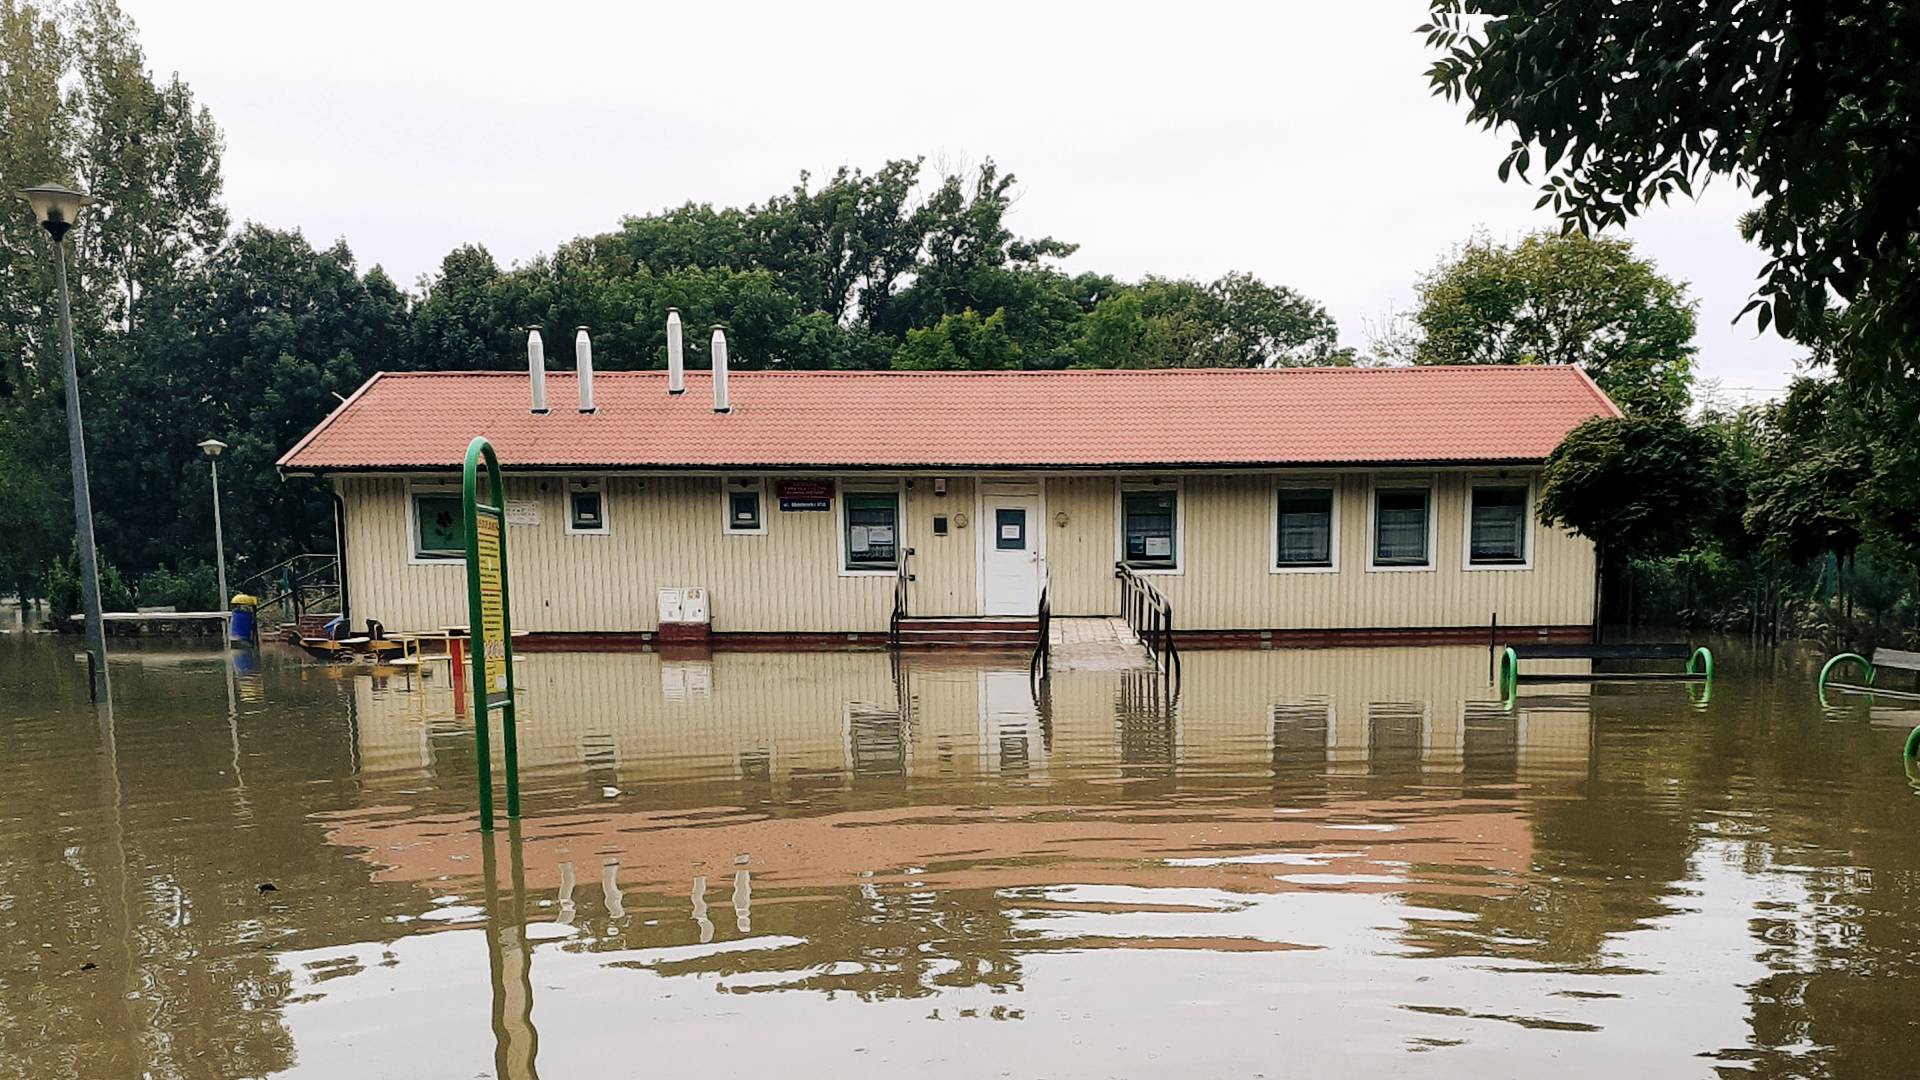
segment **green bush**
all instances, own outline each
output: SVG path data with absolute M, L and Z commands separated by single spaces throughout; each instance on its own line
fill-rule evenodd
M 140 606 L 172 606 L 184 611 L 212 611 L 221 609 L 221 598 L 217 596 L 217 578 L 215 569 L 204 564 L 176 570 L 161 568 L 150 570 L 140 576 L 133 590 Z

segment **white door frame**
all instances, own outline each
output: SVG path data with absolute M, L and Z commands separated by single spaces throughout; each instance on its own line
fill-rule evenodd
M 988 499 L 995 496 L 1029 497 L 1034 499 L 1035 515 L 1029 527 L 1038 560 L 1036 567 L 1036 595 L 1044 578 L 1040 576 L 1047 562 L 1047 513 L 1046 486 L 1040 479 L 1004 479 L 982 478 L 975 485 L 973 519 L 975 526 L 975 562 L 976 612 L 983 615 L 986 611 L 986 558 L 993 529 L 985 511 Z

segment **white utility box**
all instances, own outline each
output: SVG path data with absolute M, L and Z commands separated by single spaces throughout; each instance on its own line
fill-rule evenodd
M 682 623 L 687 624 L 707 624 L 710 620 L 707 594 L 704 587 L 668 587 L 658 589 L 658 621 L 662 624 Z

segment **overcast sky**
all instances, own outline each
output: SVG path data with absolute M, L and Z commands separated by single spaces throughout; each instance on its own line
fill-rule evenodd
M 1267 4 L 825 3 L 449 3 L 343 0 L 298 5 L 229 0 L 123 0 L 159 73 L 178 70 L 226 131 L 226 196 L 236 218 L 301 229 L 317 244 L 345 237 L 365 268 L 377 263 L 410 286 L 458 243 L 481 242 L 504 264 L 528 258 L 572 236 L 612 229 L 620 216 L 695 201 L 740 205 L 788 188 L 803 168 L 820 176 L 843 164 L 872 169 L 889 158 L 924 155 L 931 165 L 965 169 L 989 155 L 1020 178 L 1014 229 L 1080 244 L 1066 269 L 1208 278 L 1235 269 L 1296 288 L 1329 307 L 1347 344 L 1365 347 L 1369 325 L 1412 306 L 1414 280 L 1476 227 L 1504 240 L 1554 222 L 1528 188 L 1496 179 L 1506 137 L 1466 127 L 1463 108 L 1428 96 L 1418 0 Z M 1801 350 L 1734 319 L 1763 259 L 1734 229 L 1745 200 L 1729 183 L 1715 182 L 1704 199 L 1653 212 L 1629 230 L 1640 250 L 1699 297 L 1701 373 L 1730 387 L 1782 387 Z

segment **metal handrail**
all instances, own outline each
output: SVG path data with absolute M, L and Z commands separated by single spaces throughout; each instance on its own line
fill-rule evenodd
M 1038 682 L 1046 679 L 1050 672 L 1050 586 L 1043 563 L 1040 594 L 1037 609 L 1037 619 L 1038 639 L 1029 666 L 1030 681 Z
M 908 617 L 908 583 L 915 579 L 909 568 L 910 560 L 915 553 L 915 548 L 903 548 L 896 569 L 896 579 L 892 609 L 889 624 L 889 647 L 897 651 L 901 645 L 900 629 L 902 621 Z
M 1174 620 L 1172 607 L 1162 594 L 1123 562 L 1115 562 L 1115 577 L 1120 581 L 1120 597 L 1122 612 L 1129 628 L 1147 649 L 1158 670 L 1177 682 L 1181 674 L 1181 662 L 1174 639 Z
M 308 553 L 292 557 L 252 575 L 241 582 L 238 591 L 257 595 L 266 594 L 257 604 L 256 611 L 262 613 L 280 606 L 295 619 L 301 617 L 312 602 L 339 596 L 341 591 L 339 559 L 332 554 Z M 279 591 L 270 593 L 267 589 L 258 587 L 262 583 L 270 584 Z

